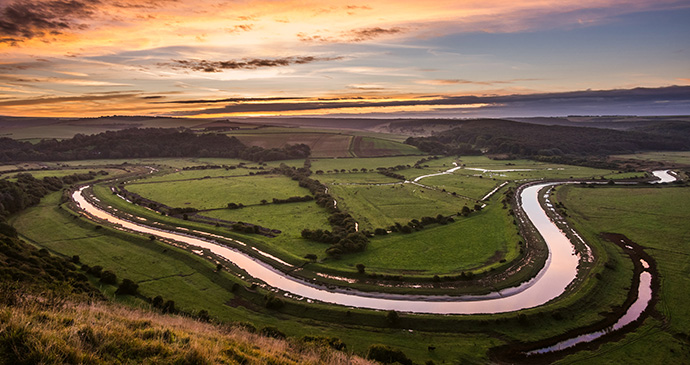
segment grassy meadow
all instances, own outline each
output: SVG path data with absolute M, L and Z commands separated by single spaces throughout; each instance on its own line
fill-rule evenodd
M 257 176 L 240 176 L 224 179 L 200 179 L 188 181 L 170 181 L 151 184 L 127 184 L 127 189 L 132 192 L 161 203 L 174 207 L 192 207 L 198 209 L 215 209 L 227 207 L 227 203 L 234 203 L 248 205 L 260 204 L 263 199 L 270 201 L 274 198 L 285 199 L 294 196 L 300 196 L 309 195 L 309 190 L 298 186 L 296 182 L 287 177 L 280 175 L 261 175 Z
M 577 229 L 586 234 L 589 239 L 597 240 L 600 232 L 621 233 L 642 246 L 656 261 L 661 278 L 661 292 L 655 310 L 658 314 L 646 319 L 641 327 L 618 342 L 603 345 L 598 351 L 584 351 L 564 359 L 562 363 L 576 363 L 595 356 L 598 361 L 624 364 L 635 363 L 644 358 L 660 363 L 685 363 L 690 349 L 688 335 L 690 308 L 687 304 L 687 289 L 690 284 L 690 258 L 688 254 L 690 210 L 686 207 L 690 197 L 690 189 L 686 187 L 608 188 L 587 189 L 574 186 L 561 187 L 557 198 L 564 203 Z

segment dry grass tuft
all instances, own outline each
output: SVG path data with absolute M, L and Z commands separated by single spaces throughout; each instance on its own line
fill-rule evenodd
M 165 315 L 104 302 L 89 303 L 65 301 L 59 305 L 47 305 L 45 299 L 34 295 L 20 303 L 0 303 L 0 363 L 17 364 L 50 363 L 79 363 L 98 364 L 102 363 L 247 364 L 369 364 L 367 360 L 322 346 L 318 347 L 300 342 L 264 337 L 241 328 L 215 325 L 179 316 Z

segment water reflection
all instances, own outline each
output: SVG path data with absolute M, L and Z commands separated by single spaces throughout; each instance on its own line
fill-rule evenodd
M 645 271 L 640 274 L 640 281 L 638 291 L 638 297 L 635 301 L 622 317 L 614 324 L 602 330 L 582 335 L 560 342 L 554 345 L 525 353 L 529 355 L 541 354 L 563 350 L 574 346 L 581 343 L 590 342 L 599 338 L 613 331 L 620 329 L 638 319 L 647 307 L 652 295 L 651 281 L 652 276 L 649 272 Z

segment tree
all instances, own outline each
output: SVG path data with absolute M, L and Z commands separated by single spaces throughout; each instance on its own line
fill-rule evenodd
M 399 318 L 399 314 L 395 311 L 393 310 L 389 310 L 386 316 L 387 321 L 390 325 L 394 325 L 398 322 Z
M 363 274 L 365 273 L 365 265 L 360 263 L 358 263 L 357 265 L 356 263 L 356 268 L 358 272 L 358 273 Z
M 162 312 L 165 313 L 169 313 L 173 314 L 177 312 L 176 308 L 175 307 L 175 302 L 171 300 L 169 300 L 165 302 L 162 307 Z
M 154 298 L 153 298 L 151 303 L 154 308 L 162 308 L 164 301 L 162 297 L 162 296 L 159 295 Z
M 367 359 L 374 360 L 386 364 L 399 363 L 405 365 L 412 365 L 413 363 L 401 350 L 393 348 L 389 346 L 381 344 L 373 344 L 369 346 L 367 353 Z
M 200 310 L 197 316 L 197 318 L 201 321 L 205 322 L 209 322 L 210 321 L 210 317 L 208 311 L 204 309 L 203 309 L 201 310 Z
M 123 279 L 123 280 L 119 286 L 115 293 L 121 295 L 136 295 L 138 290 L 138 284 L 134 283 L 132 280 L 128 279 Z
M 117 278 L 115 274 L 111 271 L 107 270 L 102 272 L 100 277 L 100 281 L 105 284 L 116 285 L 117 283 Z
M 317 259 L 317 255 L 313 254 L 309 253 L 311 254 L 306 254 L 304 257 L 304 258 L 309 260 L 313 262 L 315 262 Z

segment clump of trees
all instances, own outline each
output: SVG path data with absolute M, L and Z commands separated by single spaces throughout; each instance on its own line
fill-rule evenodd
M 106 171 L 92 172 L 78 174 L 74 174 L 62 177 L 45 177 L 42 179 L 37 179 L 28 173 L 20 173 L 16 175 L 16 181 L 0 180 L 0 218 L 4 218 L 14 213 L 16 213 L 28 207 L 38 204 L 41 198 L 51 192 L 60 190 L 63 186 L 72 184 L 81 181 L 90 180 L 102 175 L 108 175 Z
M 337 208 L 335 199 L 329 194 L 326 186 L 317 180 L 310 178 L 311 171 L 305 162 L 305 167 L 299 168 L 290 167 L 282 163 L 277 170 L 283 174 L 298 182 L 300 186 L 306 188 L 314 195 L 314 199 L 318 205 L 324 207 L 329 213 L 328 221 L 332 228 L 331 230 L 318 230 L 304 229 L 301 233 L 302 237 L 308 239 L 319 242 L 330 244 L 330 248 L 326 249 L 326 253 L 330 256 L 336 257 L 346 253 L 363 251 L 370 240 L 364 232 L 358 232 L 354 218 L 348 213 Z

